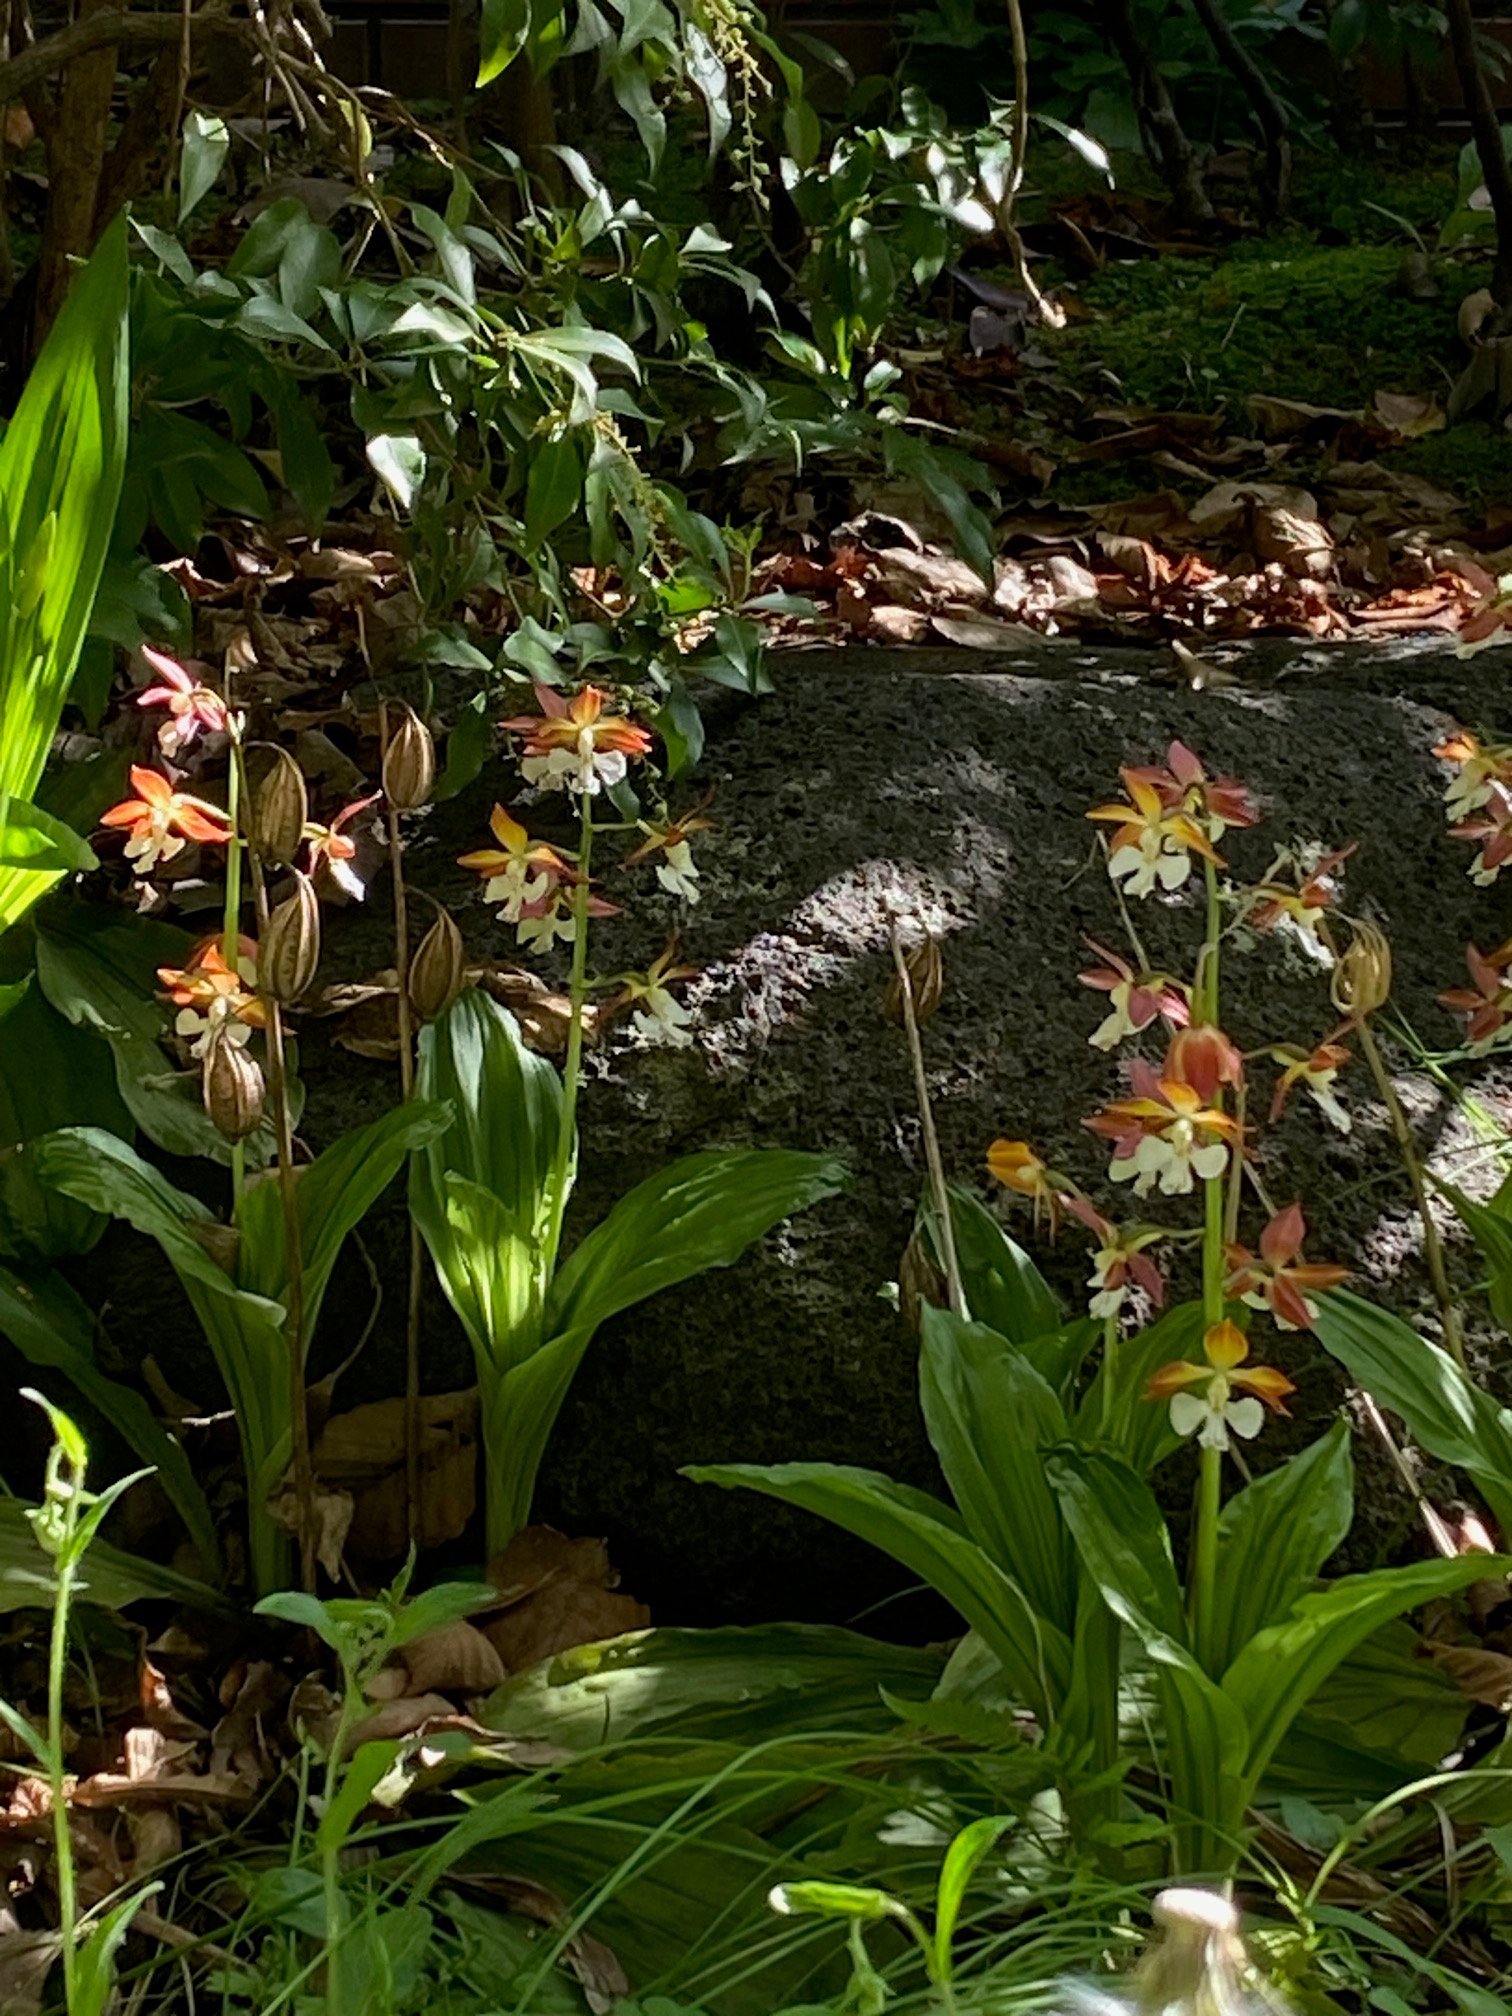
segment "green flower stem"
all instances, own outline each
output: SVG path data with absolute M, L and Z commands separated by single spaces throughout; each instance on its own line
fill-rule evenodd
M 64 1694 L 69 1619 L 78 1562 L 77 1533 L 83 1476 L 76 1472 L 71 1476 L 64 1501 L 61 1543 L 56 1552 L 56 1580 L 49 1651 L 47 1764 L 53 1825 L 66 2008 L 71 2011 L 78 2007 L 77 1896 L 64 1747 Z
M 1206 903 L 1205 933 L 1194 1005 L 1194 1022 L 1219 1024 L 1220 941 L 1222 933 L 1221 906 L 1216 868 L 1211 861 L 1204 860 Z
M 573 896 L 574 939 L 569 992 L 569 1027 L 563 1074 L 564 1094 L 550 1188 L 550 1216 L 544 1250 L 546 1278 L 554 1271 L 563 1227 L 576 1137 L 576 1112 L 580 1087 L 587 966 L 591 857 L 594 826 L 591 795 L 585 790 L 582 796 L 580 839 L 577 866 L 580 877 Z
M 1215 1606 L 1218 1532 L 1222 1501 L 1222 1450 L 1205 1444 L 1201 1447 L 1188 1597 L 1193 1647 L 1199 1662 L 1205 1664 Z M 1204 1182 L 1203 1281 L 1204 1330 L 1223 1321 L 1227 1187 L 1222 1174 Z M 1219 1025 L 1219 948 L 1222 926 L 1218 882 L 1214 864 L 1205 861 L 1206 918 L 1198 985 L 1194 992 L 1194 1024 Z M 1237 1142 L 1231 1152 L 1236 1159 L 1243 1151 Z
M 1099 1433 L 1104 1439 L 1110 1435 L 1113 1421 L 1113 1382 L 1115 1356 L 1119 1339 L 1117 1315 L 1110 1315 L 1103 1318 L 1102 1369 Z
M 1222 1450 L 1204 1444 L 1201 1448 L 1194 1537 L 1189 1592 L 1189 1613 L 1193 1649 L 1200 1665 L 1207 1669 L 1210 1640 L 1216 1602 L 1216 1577 L 1219 1525 L 1222 1501 Z

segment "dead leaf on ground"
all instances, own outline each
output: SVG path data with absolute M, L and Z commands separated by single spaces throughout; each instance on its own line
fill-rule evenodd
M 1022 647 L 1026 644 L 1037 644 L 1040 640 L 1036 632 L 1024 625 L 988 616 L 962 617 L 936 615 L 929 619 L 932 629 L 951 644 L 972 650 L 991 651 Z
M 405 1402 L 401 1398 L 371 1403 L 332 1418 L 321 1431 L 312 1455 L 317 1475 L 351 1501 L 352 1512 L 346 1543 L 354 1556 L 367 1561 L 401 1557 L 409 1543 L 405 1501 Z M 448 1394 L 422 1396 L 420 1404 L 420 1471 L 416 1537 L 422 1547 L 438 1546 L 459 1537 L 474 1513 L 476 1498 L 478 1395 L 474 1388 Z
M 437 1693 L 472 1695 L 484 1693 L 501 1684 L 507 1674 L 498 1651 L 476 1626 L 463 1618 L 408 1643 L 396 1657 L 406 1674 L 410 1694 Z
M 1483 1647 L 1426 1641 L 1421 1648 L 1422 1656 L 1446 1674 L 1467 1698 L 1504 1714 L 1512 1710 L 1512 1656 Z
M 489 1564 L 488 1576 L 500 1594 L 500 1614 L 491 1613 L 481 1627 L 510 1672 L 518 1671 L 564 1650 L 647 1627 L 651 1612 L 632 1597 L 616 1594 L 619 1577 L 611 1565 L 604 1541 L 590 1538 L 570 1539 L 549 1527 L 533 1525 L 515 1536 L 503 1553 Z
M 1395 436 L 1402 439 L 1415 439 L 1443 430 L 1447 425 L 1447 416 L 1434 394 L 1400 394 L 1378 389 L 1373 398 L 1373 410 L 1376 418 Z
M 606 2016 L 629 1992 L 629 1979 L 612 1949 L 594 1935 L 580 1931 L 572 1935 L 563 1950 L 563 1956 L 579 1984 L 593 2016 Z M 558 1895 L 539 1882 L 507 1875 L 485 1875 L 460 1878 L 461 1887 L 499 1898 L 511 1910 L 558 1932 L 571 1922 L 573 1913 Z

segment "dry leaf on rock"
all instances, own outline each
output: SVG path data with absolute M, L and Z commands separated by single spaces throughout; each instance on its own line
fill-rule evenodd
M 405 1401 L 396 1398 L 365 1405 L 328 1420 L 315 1445 L 313 1460 L 318 1477 L 350 1498 L 353 1510 L 346 1544 L 358 1558 L 378 1560 L 401 1556 L 409 1543 L 405 1501 Z M 472 1388 L 450 1394 L 422 1396 L 420 1403 L 420 1470 L 416 1536 L 423 1547 L 440 1545 L 461 1535 L 476 1504 L 477 1391 Z
M 632 1598 L 614 1593 L 619 1580 L 602 1541 L 589 1538 L 570 1539 L 547 1526 L 532 1526 L 519 1533 L 489 1566 L 488 1575 L 500 1595 L 502 1614 L 493 1614 L 481 1628 L 510 1671 L 517 1671 L 570 1648 L 644 1628 L 650 1623 L 650 1610 Z
M 933 630 L 951 644 L 968 649 L 988 651 L 1021 648 L 1026 644 L 1034 645 L 1040 642 L 1038 634 L 1027 626 L 988 616 L 966 617 L 936 615 L 928 620 Z

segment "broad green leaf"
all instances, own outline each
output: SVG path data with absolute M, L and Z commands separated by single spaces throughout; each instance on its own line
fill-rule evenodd
M 582 449 L 576 436 L 570 429 L 539 444 L 531 458 L 526 484 L 525 543 L 531 551 L 537 551 L 557 528 L 576 512 L 581 503 L 585 470 Z
M 1379 1405 L 1400 1417 L 1415 1440 L 1433 1457 L 1463 1469 L 1472 1479 L 1504 1532 L 1512 1533 L 1512 1414 L 1462 1372 L 1448 1353 L 1419 1335 L 1398 1317 L 1344 1290 L 1317 1297 L 1314 1331 L 1320 1343 Z
M 0 933 L 15 922 L 75 861 L 58 833 L 51 852 L 37 848 L 49 827 L 22 823 L 71 685 L 108 550 L 124 473 L 128 406 L 126 222 L 123 215 L 108 227 L 48 335 L 0 442 L 0 830 L 9 858 L 0 862 Z
M 223 119 L 191 109 L 184 123 L 181 148 L 178 222 L 181 226 L 213 188 L 230 148 L 230 134 Z
M 1477 1203 L 1452 1184 L 1440 1181 L 1439 1186 L 1474 1239 L 1490 1270 L 1488 1297 L 1493 1314 L 1505 1333 L 1512 1338 L 1512 1221 L 1491 1205 Z
M 617 1312 L 710 1269 L 732 1265 L 754 1241 L 789 1216 L 841 1191 L 847 1179 L 846 1167 L 834 1157 L 781 1149 L 707 1150 L 678 1160 L 634 1187 L 576 1247 L 553 1281 L 548 1310 L 549 1330 L 594 1329 Z
M 314 1845 L 320 1854 L 334 1854 L 344 1846 L 370 1800 L 373 1790 L 392 1767 L 400 1753 L 401 1745 L 397 1740 L 376 1740 L 361 1743 L 345 1766 L 336 1796 L 322 1814 L 315 1832 Z
M 1477 1581 L 1508 1573 L 1510 1562 L 1478 1553 L 1444 1560 L 1432 1560 L 1345 1577 L 1297 1600 L 1288 1619 L 1261 1631 L 1242 1648 L 1222 1676 L 1223 1691 L 1247 1723 L 1246 1783 L 1253 1786 L 1294 1720 L 1336 1667 L 1380 1626 L 1431 1601 L 1454 1594 Z
M 1026 1251 L 1016 1243 L 980 1201 L 964 1190 L 952 1187 L 949 1194 L 956 1253 L 971 1316 L 1021 1347 L 1061 1329 L 1066 1320 L 1058 1298 Z M 935 1212 L 927 1202 L 921 1214 L 936 1255 L 940 1251 Z
M 751 1745 L 775 1734 L 850 1728 L 883 1732 L 893 1724 L 883 1693 L 926 1697 L 940 1681 L 944 1663 L 941 1653 L 887 1644 L 850 1630 L 822 1625 L 777 1624 L 702 1628 L 661 1627 L 570 1649 L 503 1682 L 481 1713 L 486 1725 L 507 1735 L 580 1751 L 654 1730 L 690 1740 L 725 1740 Z
M 344 1242 L 397 1175 L 411 1153 L 429 1147 L 443 1136 L 451 1118 L 446 1106 L 413 1100 L 346 1134 L 298 1173 L 295 1188 L 299 1222 L 307 1334 L 312 1334 L 331 1273 Z M 245 1188 L 235 1220 L 241 1235 L 235 1276 L 238 1287 L 271 1302 L 286 1302 L 289 1282 L 282 1203 L 276 1180 Z
M 1298 1599 L 1312 1589 L 1325 1563 L 1348 1535 L 1354 1508 L 1353 1469 L 1349 1428 L 1340 1420 L 1323 1437 L 1258 1478 L 1228 1501 L 1221 1514 L 1216 1584 L 1218 1596 L 1211 1656 L 1218 1671 L 1227 1666 L 1259 1631 L 1284 1617 Z
M 13 797 L 0 820 L 0 871 L 13 869 L 46 878 L 37 889 L 38 896 L 65 872 L 88 872 L 99 865 L 91 847 L 78 833 L 34 804 Z
M 590 1328 L 576 1328 L 538 1344 L 523 1336 L 514 1341 L 512 1358 L 503 1357 L 497 1333 L 489 1356 L 480 1358 L 481 1433 L 487 1480 L 486 1522 L 489 1556 L 496 1555 L 529 1520 L 536 1482 L 549 1437 L 593 1333 Z
M 60 1370 L 91 1405 L 114 1426 L 137 1455 L 157 1473 L 160 1483 L 182 1518 L 208 1572 L 219 1560 L 219 1544 L 206 1498 L 182 1446 L 161 1424 L 141 1393 L 107 1376 L 96 1364 L 94 1353 L 95 1319 L 85 1302 L 52 1270 L 28 1278 L 0 1266 L 0 1331 L 31 1364 Z
M 1044 1451 L 1067 1437 L 1064 1411 L 1051 1388 L 1007 1340 L 982 1324 L 969 1324 L 947 1311 L 926 1307 L 921 1316 L 920 1393 L 928 1432 L 967 1530 L 1005 1572 L 1022 1584 L 1038 1613 L 1069 1634 L 1075 1622 L 1078 1576 L 1076 1553 L 1044 1469 Z
M 958 1515 L 927 1494 L 863 1469 L 820 1463 L 793 1463 L 771 1466 L 736 1464 L 688 1467 L 682 1473 L 695 1481 L 752 1489 L 825 1518 L 882 1549 L 941 1594 L 978 1631 L 1000 1660 L 1009 1683 L 1040 1719 L 1053 1723 L 1070 1673 L 1070 1643 L 1053 1623 L 1036 1615 L 1026 1593 L 972 1540 Z
M 481 89 L 499 76 L 524 48 L 529 33 L 531 17 L 530 0 L 483 0 L 480 34 L 480 55 L 476 83 Z
M 492 739 L 492 728 L 486 691 L 482 691 L 461 708 L 446 740 L 444 766 L 433 792 L 434 802 L 442 802 L 455 796 L 477 778 L 489 753 Z
M 414 1202 L 435 1221 L 444 1219 L 444 1173 L 450 1171 L 492 1192 L 518 1222 L 537 1223 L 544 1214 L 562 1104 L 561 1080 L 549 1061 L 526 1047 L 514 1017 L 481 989 L 465 990 L 440 1022 L 426 1027 L 419 1040 L 418 1096 L 451 1105 L 455 1116 L 450 1132 L 417 1158 Z

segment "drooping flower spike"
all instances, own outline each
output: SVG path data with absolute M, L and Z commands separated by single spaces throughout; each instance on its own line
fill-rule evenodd
M 1160 1017 L 1173 1029 L 1185 1026 L 1190 1018 L 1190 987 L 1165 973 L 1137 973 L 1132 964 L 1090 936 L 1086 942 L 1099 954 L 1103 963 L 1080 973 L 1081 984 L 1110 995 L 1110 1012 L 1088 1040 L 1094 1047 L 1109 1051 L 1124 1039 L 1142 1032 Z
M 102 826 L 130 829 L 124 851 L 137 875 L 147 877 L 158 864 L 174 859 L 189 841 L 205 844 L 227 844 L 233 838 L 226 814 L 219 808 L 196 797 L 176 792 L 168 780 L 155 770 L 133 765 L 128 774 L 136 796 L 111 807 L 102 817 Z
M 1232 1435 L 1250 1441 L 1260 1433 L 1266 1408 L 1279 1416 L 1288 1413 L 1283 1401 L 1296 1390 L 1293 1382 L 1274 1367 L 1246 1364 L 1250 1350 L 1246 1337 L 1233 1322 L 1226 1319 L 1206 1330 L 1202 1341 L 1206 1365 L 1178 1359 L 1155 1371 L 1145 1388 L 1147 1399 L 1168 1401 L 1171 1429 L 1182 1437 L 1196 1436 L 1201 1445 L 1223 1451 L 1229 1449 Z
M 548 686 L 536 684 L 535 691 L 542 715 L 509 717 L 499 725 L 522 738 L 521 772 L 526 782 L 547 789 L 563 789 L 592 796 L 623 781 L 630 761 L 644 758 L 653 747 L 650 733 L 625 715 L 605 714 L 606 692 L 590 684 L 583 687 L 569 700 Z
M 1352 1053 L 1345 1047 L 1332 1041 L 1324 1041 L 1309 1052 L 1296 1045 L 1272 1045 L 1265 1054 L 1284 1066 L 1275 1086 L 1269 1114 L 1272 1124 L 1281 1116 L 1293 1090 L 1300 1086 L 1316 1104 L 1332 1126 L 1345 1135 L 1353 1130 L 1351 1117 L 1338 1100 L 1333 1088 L 1340 1069 L 1349 1062 Z
M 228 732 L 229 719 L 224 701 L 199 675 L 210 669 L 194 660 L 182 665 L 166 654 L 144 644 L 140 653 L 160 681 L 136 695 L 136 703 L 140 708 L 166 707 L 169 717 L 157 728 L 158 743 L 165 756 L 173 760 L 204 734 Z
M 344 830 L 362 812 L 377 803 L 382 794 L 374 793 L 349 804 L 334 816 L 328 825 L 310 821 L 303 827 L 304 869 L 313 879 L 323 864 L 331 878 L 352 900 L 363 901 L 366 893 L 365 885 L 353 866 L 357 851 L 357 841 Z
M 1229 1271 L 1224 1290 L 1227 1297 L 1240 1299 L 1253 1308 L 1268 1308 L 1280 1328 L 1290 1330 L 1311 1330 L 1318 1312 L 1308 1296 L 1338 1288 L 1349 1276 L 1348 1268 L 1324 1263 L 1309 1263 L 1302 1257 L 1307 1225 L 1300 1205 L 1293 1204 L 1274 1215 L 1261 1234 L 1259 1256 L 1239 1243 L 1226 1248 L 1226 1263 Z
M 541 902 L 555 884 L 572 879 L 575 871 L 548 843 L 532 840 L 523 826 L 496 802 L 490 817 L 490 827 L 498 845 L 464 854 L 458 864 L 485 877 L 484 901 L 500 904 L 499 921 L 517 924 L 525 906 Z
M 1439 1003 L 1465 1020 L 1467 1040 L 1472 1047 L 1488 1047 L 1512 1018 L 1512 981 L 1508 978 L 1512 963 L 1512 939 L 1485 955 L 1473 945 L 1467 947 L 1466 960 L 1473 986 L 1448 990 L 1438 995 Z
M 1100 1214 L 1085 1196 L 1073 1192 L 1065 1198 L 1066 1207 L 1091 1231 L 1097 1243 L 1088 1284 L 1092 1291 L 1088 1313 L 1095 1319 L 1110 1319 L 1119 1313 L 1132 1287 L 1141 1288 L 1156 1308 L 1163 1306 L 1165 1291 L 1164 1277 L 1146 1249 L 1167 1235 L 1164 1228 L 1140 1225 L 1119 1229 Z
M 989 1146 L 986 1160 L 989 1173 L 1006 1188 L 1032 1201 L 1036 1229 L 1044 1222 L 1052 1239 L 1059 1226 L 1061 1183 L 1028 1142 L 1000 1137 Z
M 159 968 L 157 976 L 168 998 L 179 1010 L 174 1023 L 175 1033 L 189 1044 L 190 1055 L 204 1060 L 214 1043 L 224 1041 L 239 1046 L 247 1042 L 253 1030 L 266 1027 L 266 1006 L 256 991 L 256 943 L 246 936 L 241 937 L 235 970 L 226 963 L 220 938 L 206 939 L 194 948 L 183 969 Z
M 1114 802 L 1094 807 L 1085 815 L 1089 820 L 1113 824 L 1116 828 L 1109 840 L 1108 873 L 1115 882 L 1122 882 L 1130 896 L 1147 897 L 1158 889 L 1168 892 L 1180 887 L 1191 874 L 1194 854 L 1219 867 L 1225 865 L 1197 821 L 1185 809 L 1171 807 L 1145 773 L 1126 768 L 1120 773 L 1129 795 L 1129 802 Z

